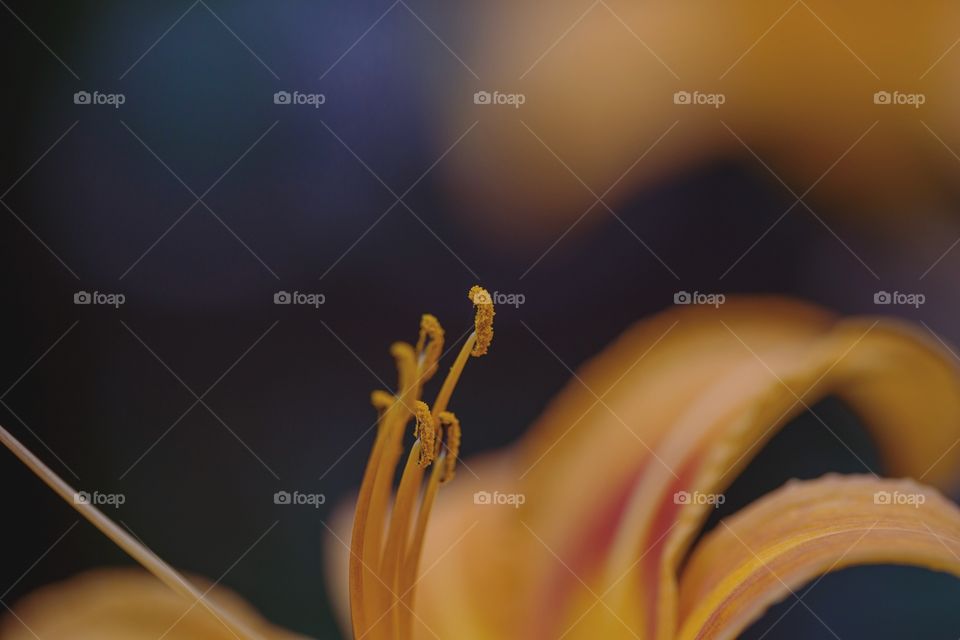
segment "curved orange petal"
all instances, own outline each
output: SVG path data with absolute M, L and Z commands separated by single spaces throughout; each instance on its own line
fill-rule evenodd
M 960 509 L 932 489 L 908 480 L 892 481 L 859 476 L 830 476 L 814 481 L 792 482 L 719 524 L 696 549 L 682 578 L 680 604 L 682 625 L 679 640 L 735 638 L 769 606 L 817 576 L 852 565 L 871 564 L 907 564 L 950 573 L 960 578 Z
M 894 474 L 923 478 L 941 487 L 951 485 L 956 474 L 960 423 L 960 376 L 953 360 L 920 334 L 894 321 L 843 320 L 805 347 L 762 356 L 728 326 L 723 327 L 754 359 L 753 365 L 737 370 L 734 376 L 716 384 L 711 392 L 693 404 L 672 429 L 659 454 L 677 475 L 667 474 L 660 468 L 650 467 L 635 492 L 632 513 L 634 531 L 650 526 L 644 548 L 659 536 L 664 522 L 677 523 L 664 539 L 661 552 L 649 555 L 647 597 L 657 601 L 658 638 L 672 638 L 676 627 L 676 570 L 712 507 L 708 504 L 676 504 L 677 491 L 721 493 L 770 437 L 793 416 L 830 394 L 847 401 L 874 437 L 884 461 Z M 624 540 L 617 563 L 627 562 L 637 549 L 631 550 L 632 541 Z M 874 471 L 861 462 L 866 472 Z
M 598 575 L 624 519 L 629 500 L 644 472 L 651 466 L 664 469 L 658 453 L 669 430 L 697 400 L 734 370 L 756 366 L 756 360 L 723 327 L 719 320 L 750 340 L 757 352 L 768 358 L 777 351 L 800 350 L 830 328 L 834 316 L 814 306 L 783 299 L 731 299 L 721 309 L 699 306 L 674 307 L 634 326 L 581 369 L 520 444 L 521 458 L 517 472 L 530 498 L 521 516 L 542 543 L 526 562 L 538 564 L 542 596 L 537 608 L 549 610 L 557 600 L 584 594 L 585 590 L 575 576 L 582 577 L 599 596 L 615 581 Z M 548 616 L 537 633 L 556 635 L 566 630 L 596 599 L 588 592 L 584 607 L 572 606 L 570 621 Z M 649 619 L 654 613 L 646 603 L 636 615 Z M 591 625 L 584 619 L 577 628 L 588 629 Z M 603 613 L 607 609 L 594 607 L 592 613 Z
M 236 640 L 236 634 L 200 604 L 194 604 L 169 589 L 153 576 L 139 569 L 102 569 L 85 573 L 34 592 L 16 604 L 0 622 L 0 636 L 8 640 L 84 640 L 156 640 L 161 637 L 171 640 Z M 208 597 L 266 639 L 275 640 L 292 640 L 303 637 L 270 625 L 248 604 L 229 590 L 217 587 Z
M 710 505 L 681 505 L 674 502 L 675 491 L 720 492 L 782 424 L 826 395 L 837 393 L 863 416 L 891 470 L 899 474 L 925 475 L 942 486 L 951 480 L 960 449 L 953 446 L 960 438 L 960 380 L 953 362 L 926 339 L 894 322 L 836 321 L 830 314 L 808 305 L 777 299 L 738 299 L 719 307 L 680 307 L 637 326 L 594 361 L 553 405 L 524 446 L 529 468 L 525 473 L 525 490 L 533 496 L 522 516 L 551 553 L 542 554 L 543 606 L 581 590 L 574 575 L 592 585 L 583 606 L 590 607 L 602 592 L 612 630 L 652 633 L 659 618 L 659 638 L 670 638 L 676 623 L 676 569 L 707 514 Z

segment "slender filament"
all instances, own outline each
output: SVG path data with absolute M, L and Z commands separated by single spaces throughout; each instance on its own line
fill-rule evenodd
M 77 492 L 4 428 L 0 425 L 0 442 L 56 493 L 118 546 L 171 589 L 194 603 L 201 605 L 229 629 L 245 639 L 259 639 L 263 637 L 206 597 L 206 592 L 202 592 L 152 551 L 111 520 L 88 501 L 76 500 Z

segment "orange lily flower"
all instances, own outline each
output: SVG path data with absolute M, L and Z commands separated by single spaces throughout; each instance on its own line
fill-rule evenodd
M 580 371 L 526 437 L 512 449 L 468 462 L 451 484 L 460 443 L 460 423 L 446 407 L 468 359 L 485 353 L 492 337 L 493 306 L 483 289 L 474 288 L 477 322 L 431 407 L 420 400 L 424 384 L 438 368 L 444 333 L 433 316 L 424 316 L 417 345 L 394 344 L 400 382 L 398 395 L 372 394 L 381 421 L 356 504 L 342 511 L 332 529 L 329 564 L 344 616 L 356 639 L 457 638 L 734 638 L 771 605 L 818 576 L 848 566 L 874 563 L 915 565 L 960 576 L 960 509 L 929 486 L 952 487 L 960 461 L 960 374 L 948 355 L 907 325 L 880 319 L 840 319 L 816 307 L 783 299 L 732 299 L 720 307 L 680 306 L 635 326 Z M 298 638 L 267 623 L 234 595 L 206 590 L 185 579 L 88 504 L 73 505 L 162 581 L 127 570 L 95 573 L 43 589 L 22 601 L 0 626 L 4 639 L 205 638 Z M 792 482 L 734 514 L 696 541 L 711 510 L 723 500 L 723 491 L 780 427 L 827 395 L 839 396 L 865 421 L 892 476 L 917 478 L 892 480 L 869 474 Z M 0 440 L 71 504 L 74 491 L 2 429 Z M 405 432 L 413 419 L 415 435 L 396 491 L 393 487 Z

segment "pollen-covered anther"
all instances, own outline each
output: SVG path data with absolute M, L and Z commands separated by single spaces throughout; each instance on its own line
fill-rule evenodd
M 443 484 L 448 482 L 454 478 L 456 464 L 459 454 L 461 439 L 461 428 L 459 420 L 453 412 L 445 411 L 439 414 L 438 419 L 443 431 L 443 441 L 446 452 L 442 459 L 443 467 L 439 482 Z
M 488 291 L 476 284 L 470 289 L 468 296 L 475 306 L 475 328 L 476 340 L 471 355 L 478 357 L 486 354 L 493 338 L 493 323 L 495 312 L 492 298 Z
M 419 338 L 416 347 L 416 353 L 420 363 L 422 382 L 424 382 L 433 376 L 437 369 L 437 364 L 441 356 L 444 344 L 444 331 L 438 319 L 431 314 L 423 314 L 421 318 Z
M 418 465 L 422 468 L 429 466 L 436 456 L 437 430 L 437 425 L 429 406 L 424 402 L 418 400 L 415 404 L 414 416 L 416 422 L 414 430 L 414 435 L 420 442 L 420 455 L 418 461 Z

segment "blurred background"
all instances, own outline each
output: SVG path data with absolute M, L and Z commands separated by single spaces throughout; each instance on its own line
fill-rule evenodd
M 665 3 L 597 1 L 454 3 L 418 0 L 370 2 L 76 2 L 55 4 L 2 1 L 5 86 L 0 179 L 0 285 L 3 293 L 0 421 L 77 489 L 124 494 L 126 503 L 108 512 L 174 566 L 224 581 L 278 624 L 321 638 L 341 638 L 325 589 L 324 519 L 357 488 L 372 438 L 369 391 L 394 384 L 390 342 L 415 339 L 420 313 L 436 313 L 453 339 L 471 328 L 472 314 L 464 293 L 475 281 L 524 303 L 499 306 L 493 354 L 470 365 L 453 404 L 465 425 L 465 456 L 506 445 L 521 435 L 576 368 L 636 320 L 672 305 L 677 291 L 796 295 L 848 314 L 885 313 L 912 319 L 949 344 L 960 337 L 955 289 L 960 259 L 960 124 L 960 8 L 953 3 L 887 4 L 807 1 Z M 954 638 L 960 635 L 959 582 L 920 570 L 881 567 L 845 570 L 820 581 L 803 599 L 841 638 Z M 0 457 L 5 503 L 0 599 L 9 606 L 32 589 L 92 567 L 131 561 L 4 453 Z M 729 493 L 728 512 L 791 478 L 862 469 L 850 452 L 815 421 L 802 416 L 772 442 Z M 776 607 L 746 635 L 751 638 L 832 638 L 806 607 Z M 830 400 L 817 411 L 858 455 L 882 469 L 854 416 Z M 276 506 L 272 494 L 282 490 L 322 493 L 327 501 L 317 509 Z M 322 295 L 323 304 L 274 304 L 278 292 Z M 923 304 L 896 304 L 895 293 L 923 295 Z M 874 304 L 883 291 L 895 304 Z

